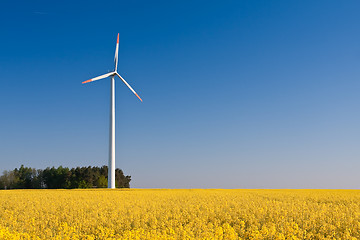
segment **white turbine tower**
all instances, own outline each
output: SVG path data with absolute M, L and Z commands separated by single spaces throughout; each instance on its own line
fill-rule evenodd
M 110 124 L 109 151 L 108 174 L 108 188 L 115 188 L 115 76 L 118 76 L 133 93 L 142 101 L 142 100 L 129 84 L 119 75 L 117 71 L 118 57 L 119 37 L 119 33 L 117 36 L 117 41 L 115 55 L 114 59 L 115 65 L 114 71 L 82 82 L 83 84 L 86 83 L 91 82 L 109 77 L 111 78 L 111 87 L 110 110 Z

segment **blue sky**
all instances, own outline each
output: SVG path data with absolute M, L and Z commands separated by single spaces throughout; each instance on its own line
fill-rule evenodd
M 118 70 L 143 99 L 143 104 L 120 81 L 116 81 L 116 165 L 132 176 L 131 186 L 142 188 L 360 188 L 360 178 L 357 170 L 360 166 L 360 80 L 360 14 L 360 3 L 356 1 L 108 1 L 88 1 L 84 4 L 73 1 L 3 1 L 0 10 L 0 114 L 0 171 L 14 169 L 22 164 L 37 168 L 60 165 L 69 167 L 106 165 L 108 160 L 108 140 L 110 79 L 84 85 L 80 82 L 113 69 L 113 60 L 117 33 L 120 33 L 119 65 Z

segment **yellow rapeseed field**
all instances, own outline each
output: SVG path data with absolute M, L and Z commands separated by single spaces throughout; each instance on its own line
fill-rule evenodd
M 0 239 L 360 239 L 360 191 L 352 190 L 165 190 L 128 189 L 122 190 L 95 189 L 97 190 L 6 190 L 0 191 Z

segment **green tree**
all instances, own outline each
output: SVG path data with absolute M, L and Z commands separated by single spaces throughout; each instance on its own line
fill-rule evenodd
M 15 188 L 15 185 L 16 187 L 18 181 L 19 181 L 18 177 L 15 176 L 14 171 L 4 171 L 2 176 L 0 176 L 0 189 L 10 189 Z
M 96 186 L 99 188 L 106 188 L 107 186 L 107 181 L 108 181 L 106 177 L 104 175 L 100 175 L 96 182 Z
M 3 175 L 0 176 L 0 189 L 25 188 L 48 188 L 52 189 L 67 188 L 90 188 L 95 187 L 102 188 L 107 187 L 107 166 L 97 167 L 78 167 L 69 169 L 69 168 L 60 166 L 57 168 L 53 167 L 42 170 L 38 170 L 21 165 L 19 169 L 16 168 L 12 171 L 4 171 Z M 129 188 L 130 186 L 131 177 L 124 175 L 121 169 L 117 168 L 115 171 L 115 175 L 116 187 L 121 188 Z

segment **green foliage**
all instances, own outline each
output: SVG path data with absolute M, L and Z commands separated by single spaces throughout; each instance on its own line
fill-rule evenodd
M 98 178 L 96 186 L 99 188 L 106 188 L 107 186 L 107 178 L 104 176 L 102 175 Z
M 0 189 L 28 189 L 41 188 L 58 189 L 63 188 L 67 189 L 74 188 L 91 188 L 95 187 L 100 188 L 107 188 L 107 166 L 97 167 L 78 167 L 70 169 L 66 167 L 61 166 L 57 168 L 53 167 L 42 170 L 38 170 L 22 166 L 18 169 L 16 168 L 12 171 L 4 171 L 0 178 Z M 124 176 L 122 169 L 116 169 L 115 174 L 116 188 L 130 188 L 131 176 Z

